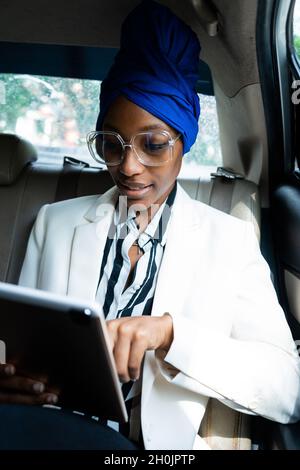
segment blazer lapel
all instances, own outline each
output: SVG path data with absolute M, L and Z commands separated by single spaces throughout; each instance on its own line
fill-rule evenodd
M 178 183 L 178 191 L 170 218 L 164 255 L 159 271 L 151 316 L 160 316 L 168 312 L 174 317 L 180 314 L 184 311 L 186 298 L 186 292 L 193 279 L 193 253 L 196 245 L 198 248 L 201 243 L 201 228 L 202 222 L 201 218 L 195 221 L 195 215 L 194 202 L 183 189 Z M 143 405 L 147 402 L 155 376 L 155 371 L 157 367 L 155 356 L 153 351 L 146 352 L 143 374 Z M 202 269 L 198 265 L 197 270 Z
M 104 248 L 113 214 L 118 192 L 115 186 L 97 199 L 97 200 L 84 216 L 85 222 L 75 228 L 74 233 L 71 251 L 67 294 L 73 296 L 90 300 L 94 300 L 97 288 Z
M 165 251 L 158 276 L 153 305 L 152 315 L 162 315 L 166 310 L 173 314 L 181 311 L 185 291 L 189 283 L 189 279 L 194 248 L 194 240 L 197 236 L 196 229 L 200 226 L 193 218 L 194 213 L 190 198 L 178 184 L 178 194 L 175 200 L 170 220 L 170 226 L 168 227 L 167 240 Z

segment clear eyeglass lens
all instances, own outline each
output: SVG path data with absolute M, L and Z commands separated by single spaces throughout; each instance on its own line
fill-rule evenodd
M 120 162 L 122 156 L 123 148 L 121 143 L 117 136 L 110 134 L 99 134 L 94 137 L 93 143 L 93 151 L 96 156 L 108 164 L 114 164 Z
M 162 133 L 156 132 L 152 132 L 150 133 L 140 134 L 136 135 L 133 143 L 136 150 L 139 156 L 145 164 L 159 164 L 168 161 L 170 154 L 170 140 L 168 136 Z
M 158 132 L 150 132 L 148 133 L 142 133 L 136 135 L 133 141 L 133 146 L 140 159 L 144 164 L 153 165 L 160 164 L 168 161 L 170 157 L 170 153 L 171 149 L 170 144 L 170 138 L 166 134 Z M 103 133 L 95 135 L 91 144 L 93 152 L 96 158 L 101 160 L 109 165 L 120 163 L 122 159 L 123 149 L 122 143 L 116 135 Z

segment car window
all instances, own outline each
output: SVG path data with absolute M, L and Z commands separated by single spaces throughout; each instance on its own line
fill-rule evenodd
M 5 91 L 5 103 L 0 109 L 0 132 L 12 132 L 24 137 L 30 141 L 37 147 L 39 159 L 48 163 L 60 161 L 66 154 L 85 160 L 90 158 L 86 147 L 85 138 L 86 133 L 94 128 L 96 118 L 98 111 L 97 105 L 99 92 L 99 82 L 91 80 L 71 79 L 26 75 L 0 74 L 0 79 Z
M 294 44 L 296 56 L 297 56 L 300 61 L 300 0 L 296 0 L 294 11 L 294 20 L 293 24 L 294 30 Z
M 86 135 L 89 131 L 94 130 L 98 113 L 99 89 L 99 81 L 94 80 L 72 79 L 28 75 L 6 74 L 0 74 L 0 132 L 8 132 L 15 133 L 31 141 L 37 148 L 40 161 L 50 163 L 62 161 L 64 156 L 71 156 L 87 162 L 94 166 L 98 166 L 89 155 L 86 144 Z M 194 177 L 198 173 L 209 173 L 221 164 L 221 156 L 216 101 L 213 96 L 199 95 L 202 109 L 199 125 L 199 131 L 198 138 L 191 150 L 184 158 L 181 176 L 186 177 Z

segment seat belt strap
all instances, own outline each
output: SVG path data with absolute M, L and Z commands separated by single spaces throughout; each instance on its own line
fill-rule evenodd
M 55 202 L 57 202 L 68 199 L 75 198 L 77 194 L 78 185 L 81 173 L 84 168 L 89 167 L 89 164 L 86 163 L 71 157 L 64 157 L 63 168 L 61 173 L 58 179 L 55 197 Z

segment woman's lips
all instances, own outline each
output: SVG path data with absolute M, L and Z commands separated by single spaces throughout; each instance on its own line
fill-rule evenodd
M 136 189 L 132 189 L 126 186 L 119 182 L 117 184 L 119 188 L 121 193 L 128 196 L 132 197 L 136 197 L 136 198 L 140 197 L 144 195 L 150 191 L 153 185 L 152 184 L 147 186 L 143 188 Z

